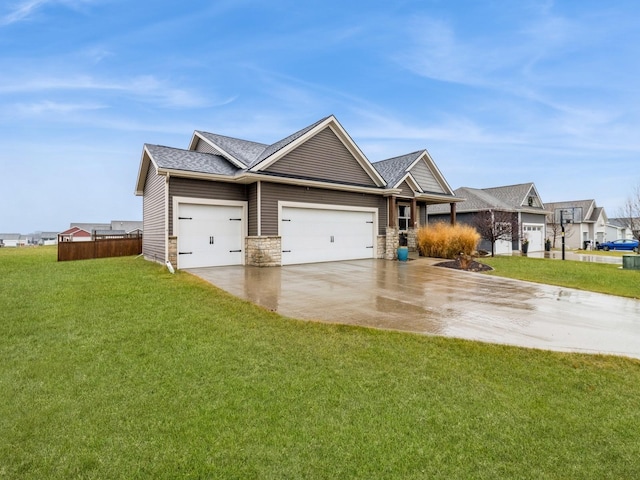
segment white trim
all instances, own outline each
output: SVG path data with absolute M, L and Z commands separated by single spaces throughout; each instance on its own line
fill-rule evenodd
M 258 181 L 257 183 L 256 190 L 257 188 L 256 196 L 256 200 L 257 206 L 256 205 L 257 226 L 257 236 L 260 237 L 261 235 L 261 182 L 262 181 Z
M 169 198 L 169 184 L 170 176 L 168 173 L 165 177 L 164 196 L 165 194 L 164 203 L 165 210 L 164 214 L 165 226 L 164 230 L 165 232 L 164 236 L 165 254 L 165 264 L 169 259 Z
M 322 131 L 326 128 L 330 128 L 335 135 L 349 151 L 367 174 L 379 187 L 383 187 L 386 183 L 379 173 L 371 164 L 364 154 L 351 138 L 334 116 L 332 115 L 324 121 L 280 149 L 248 170 L 251 172 L 258 172 L 267 168 L 280 159 Z
M 200 135 L 198 131 L 194 131 L 194 133 L 188 150 L 194 151 L 195 146 L 194 141 L 195 137 L 205 142 L 221 153 L 223 157 L 224 157 L 238 168 L 245 169 L 247 166 L 232 155 L 216 144 L 201 135 Z
M 237 206 L 242 207 L 242 226 L 241 235 L 243 242 L 247 235 L 247 218 L 248 202 L 246 201 L 223 200 L 215 199 L 206 199 L 194 197 L 185 197 L 173 196 L 173 230 L 174 236 L 178 237 L 176 229 L 178 222 L 178 212 L 180 204 L 191 204 L 217 206 Z M 245 263 L 246 255 L 245 248 L 243 248 L 242 263 L 243 266 Z
M 399 187 L 403 182 L 407 181 L 407 182 L 414 193 L 423 193 L 423 191 L 419 185 L 418 183 L 410 172 L 407 172 L 402 178 L 394 187 L 395 188 L 399 188 Z
M 405 170 L 409 172 L 420 160 L 425 161 L 426 165 L 432 172 L 440 184 L 441 187 L 445 190 L 445 194 L 455 195 L 454 191 L 453 191 L 443 175 L 440 171 L 435 162 L 431 157 L 428 151 L 425 149 L 419 157 Z
M 168 169 L 158 169 L 158 175 L 165 175 L 170 174 L 175 177 L 186 178 L 200 179 L 212 181 L 216 180 L 228 183 L 250 184 L 256 181 L 266 181 L 270 183 L 277 183 L 293 185 L 314 187 L 331 190 L 336 190 L 363 193 L 368 193 L 386 196 L 400 193 L 400 189 L 390 189 L 375 187 L 365 187 L 318 181 L 293 178 L 270 176 L 248 172 L 231 177 L 227 175 L 199 173 Z

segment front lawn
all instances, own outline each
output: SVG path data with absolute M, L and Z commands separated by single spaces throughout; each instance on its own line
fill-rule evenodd
M 400 478 L 562 478 L 605 479 L 634 478 L 640 470 L 640 408 L 640 361 L 623 358 L 547 352 L 442 338 L 291 320 L 237 299 L 188 274 L 170 274 L 162 266 L 134 257 L 56 263 L 55 248 L 0 249 L 0 478 L 222 478 Z
M 561 286 L 633 298 L 640 298 L 640 271 L 620 269 L 620 265 L 567 260 L 544 259 L 515 256 L 498 256 L 491 258 L 483 258 L 479 260 L 495 269 L 487 274 L 522 280 Z

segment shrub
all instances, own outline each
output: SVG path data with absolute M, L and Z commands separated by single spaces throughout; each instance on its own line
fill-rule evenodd
M 455 225 L 451 225 L 443 222 L 440 222 L 420 228 L 417 232 L 417 244 L 421 255 L 431 257 L 455 259 L 459 254 L 472 255 L 476 252 L 477 246 L 480 240 L 480 236 L 476 230 L 471 226 L 459 224 Z

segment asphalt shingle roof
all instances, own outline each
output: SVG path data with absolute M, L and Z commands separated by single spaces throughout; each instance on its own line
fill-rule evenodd
M 526 209 L 533 211 L 545 212 L 540 208 L 532 207 L 523 207 L 522 203 L 533 186 L 532 182 L 516 185 L 479 189 L 464 187 L 457 188 L 454 192 L 457 197 L 465 198 L 465 201 L 457 204 L 457 212 L 472 212 L 492 209 L 496 210 L 511 211 L 516 211 Z M 440 204 L 429 207 L 429 214 L 449 213 L 449 206 Z
M 216 174 L 233 176 L 240 170 L 223 157 L 218 155 L 203 153 L 169 147 L 145 144 L 145 146 L 158 166 L 162 168 L 212 174 Z
M 218 146 L 248 167 L 252 165 L 260 156 L 269 145 L 264 144 L 216 134 L 202 131 L 197 131 L 200 135 Z
M 379 161 L 375 162 L 372 164 L 385 181 L 388 188 L 394 188 L 406 174 L 408 168 L 424 151 L 418 151 L 407 154 Z

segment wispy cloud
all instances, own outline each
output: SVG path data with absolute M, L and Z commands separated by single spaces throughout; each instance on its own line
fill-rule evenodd
M 92 3 L 92 0 L 23 0 L 9 5 L 6 12 L 0 16 L 0 26 L 4 26 L 26 20 L 40 10 L 49 5 L 63 5 L 69 8 L 74 9 L 88 3 Z
M 76 75 L 67 77 L 57 76 L 23 79 L 25 80 L 7 79 L 0 84 L 0 94 L 28 94 L 58 91 L 91 91 L 114 92 L 127 96 L 131 96 L 144 101 L 152 101 L 161 106 L 170 107 L 186 108 L 208 106 L 212 104 L 223 104 L 233 101 L 233 98 L 227 98 L 213 102 L 207 98 L 187 89 L 173 86 L 168 82 L 151 75 L 144 75 L 122 80 L 105 80 L 86 75 Z
M 27 115 L 27 116 L 47 114 L 66 114 L 84 111 L 90 111 L 104 109 L 108 107 L 106 105 L 95 103 L 64 103 L 46 100 L 45 101 L 30 103 L 23 103 L 15 105 L 15 109 L 18 114 Z

